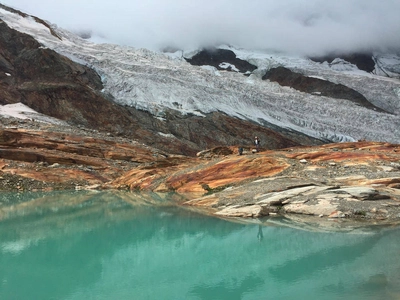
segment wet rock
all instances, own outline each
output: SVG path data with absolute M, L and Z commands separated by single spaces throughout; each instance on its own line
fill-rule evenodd
M 321 200 L 316 201 L 311 205 L 306 201 L 303 203 L 291 203 L 283 207 L 283 211 L 286 213 L 293 213 L 298 214 L 313 215 L 317 216 L 321 215 L 328 216 L 334 211 L 336 211 L 338 207 L 338 204 L 327 200 L 319 199 Z
M 292 189 L 279 192 L 275 192 L 261 195 L 255 197 L 255 201 L 256 200 L 258 204 L 266 204 L 274 206 L 275 205 L 281 205 L 290 203 L 294 197 L 305 193 L 315 189 L 317 187 L 313 186 L 307 186 L 303 187 L 293 188 Z
M 327 217 L 332 218 L 345 218 L 346 216 L 343 212 L 339 211 L 335 211 L 333 212 Z
M 369 187 L 345 187 L 347 188 L 343 188 L 330 191 L 337 194 L 341 194 L 346 193 L 357 199 L 362 201 L 365 200 L 372 200 L 378 195 L 379 195 L 378 191 L 373 188 Z
M 235 206 L 227 207 L 215 213 L 217 215 L 227 217 L 242 217 L 249 218 L 247 217 L 256 218 L 263 216 L 268 215 L 267 213 L 263 212 L 263 208 L 259 205 L 250 205 L 248 206 Z

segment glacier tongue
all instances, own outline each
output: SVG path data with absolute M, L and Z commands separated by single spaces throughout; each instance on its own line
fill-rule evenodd
M 34 20 L 0 10 L 0 16 L 10 27 L 33 36 L 46 47 L 50 48 L 80 63 L 94 68 L 102 78 L 104 85 L 104 92 L 112 95 L 117 103 L 130 106 L 151 112 L 154 116 L 161 117 L 167 108 L 177 110 L 184 114 L 192 114 L 203 115 L 217 110 L 239 118 L 253 120 L 261 124 L 266 121 L 279 126 L 293 129 L 315 137 L 328 139 L 332 141 L 348 141 L 362 139 L 400 143 L 400 80 L 369 74 L 351 66 L 333 68 L 325 64 L 315 63 L 305 58 L 234 49 L 230 47 L 238 57 L 258 66 L 251 76 L 247 77 L 234 72 L 220 71 L 209 68 L 192 66 L 183 59 L 184 53 L 169 55 L 148 50 L 109 44 L 94 44 L 69 32 L 53 26 L 61 40 L 53 36 L 45 26 L 36 24 Z M 274 66 L 284 66 L 308 76 L 312 76 L 343 84 L 363 94 L 371 103 L 391 113 L 380 113 L 360 107 L 348 101 L 303 93 L 287 87 L 280 86 L 276 83 L 261 80 L 262 73 Z M 383 56 L 377 58 L 379 70 L 396 70 L 396 59 Z

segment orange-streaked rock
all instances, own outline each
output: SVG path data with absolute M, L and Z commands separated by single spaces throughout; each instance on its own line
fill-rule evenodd
M 232 155 L 224 158 L 207 161 L 199 159 L 188 159 L 185 161 L 177 161 L 175 165 L 169 166 L 165 168 L 154 168 L 150 170 L 139 168 L 133 170 L 124 175 L 112 183 L 113 186 L 124 185 L 129 186 L 131 189 L 154 190 L 160 191 L 161 186 L 166 190 L 173 190 L 180 193 L 202 193 L 230 185 L 236 185 L 247 180 L 253 180 L 260 177 L 264 177 L 276 175 L 289 166 L 287 163 L 282 160 L 263 155 L 250 155 L 242 156 Z
M 253 155 L 248 156 L 234 156 L 228 157 L 223 160 L 207 166 L 199 170 L 190 170 L 185 174 L 175 174 L 169 177 L 166 181 L 173 189 L 179 192 L 202 191 L 200 190 L 207 191 L 207 189 L 216 189 L 224 186 L 235 185 L 247 180 L 253 180 L 259 177 L 264 177 L 273 176 L 279 173 L 289 166 L 283 161 L 268 157 L 269 156 Z
M 0 130 L 0 190 L 47 190 L 57 188 L 78 188 L 82 187 L 124 189 L 160 192 L 176 191 L 180 203 L 200 208 L 219 217 L 247 217 L 256 218 L 272 214 L 297 214 L 339 219 L 358 218 L 392 222 L 400 221 L 400 156 L 399 145 L 371 142 L 338 143 L 312 147 L 294 147 L 275 151 L 271 150 L 253 153 L 252 148 L 245 148 L 242 156 L 238 155 L 236 146 L 218 147 L 201 152 L 195 157 L 168 154 L 135 142 L 100 134 L 95 137 L 82 135 L 79 131 L 70 134 L 55 132 L 12 129 Z
M 135 142 L 122 141 L 118 142 L 112 139 L 97 138 L 80 135 L 46 131 L 36 131 L 21 129 L 2 129 L 0 133 L 0 165 L 2 174 L 8 174 L 52 185 L 56 184 L 60 187 L 68 182 L 70 188 L 76 185 L 84 185 L 103 184 L 115 179 L 136 165 L 166 160 L 168 155 L 159 151 Z M 25 185 L 30 189 L 28 181 Z
M 346 152 L 348 151 L 340 152 L 327 152 L 323 150 L 318 151 L 308 152 L 302 152 L 291 154 L 287 154 L 287 157 L 293 159 L 303 159 L 320 162 L 323 161 L 349 161 L 350 163 L 361 162 L 365 162 L 378 160 L 393 161 L 398 161 L 398 155 L 394 156 L 386 153 L 374 152 Z

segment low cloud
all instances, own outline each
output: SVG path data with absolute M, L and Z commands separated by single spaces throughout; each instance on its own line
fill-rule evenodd
M 199 1 L 177 0 L 151 0 L 143 1 L 121 0 L 108 1 L 98 0 L 94 1 L 70 0 L 2 0 L 5 4 L 37 16 L 68 30 L 90 32 L 111 42 L 141 48 L 159 49 L 165 47 L 191 48 L 224 43 L 246 48 L 271 49 L 307 55 L 316 55 L 334 52 L 370 51 L 374 50 L 387 51 L 400 51 L 400 0 L 287 0 L 283 1 L 269 0 L 207 0 Z

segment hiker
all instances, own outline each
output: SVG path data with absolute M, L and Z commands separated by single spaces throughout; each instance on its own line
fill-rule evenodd
M 256 152 L 260 151 L 259 150 L 260 145 L 260 141 L 256 135 L 255 137 L 254 144 L 256 148 Z
M 243 147 L 239 147 L 238 150 L 238 154 L 241 155 L 243 154 Z

